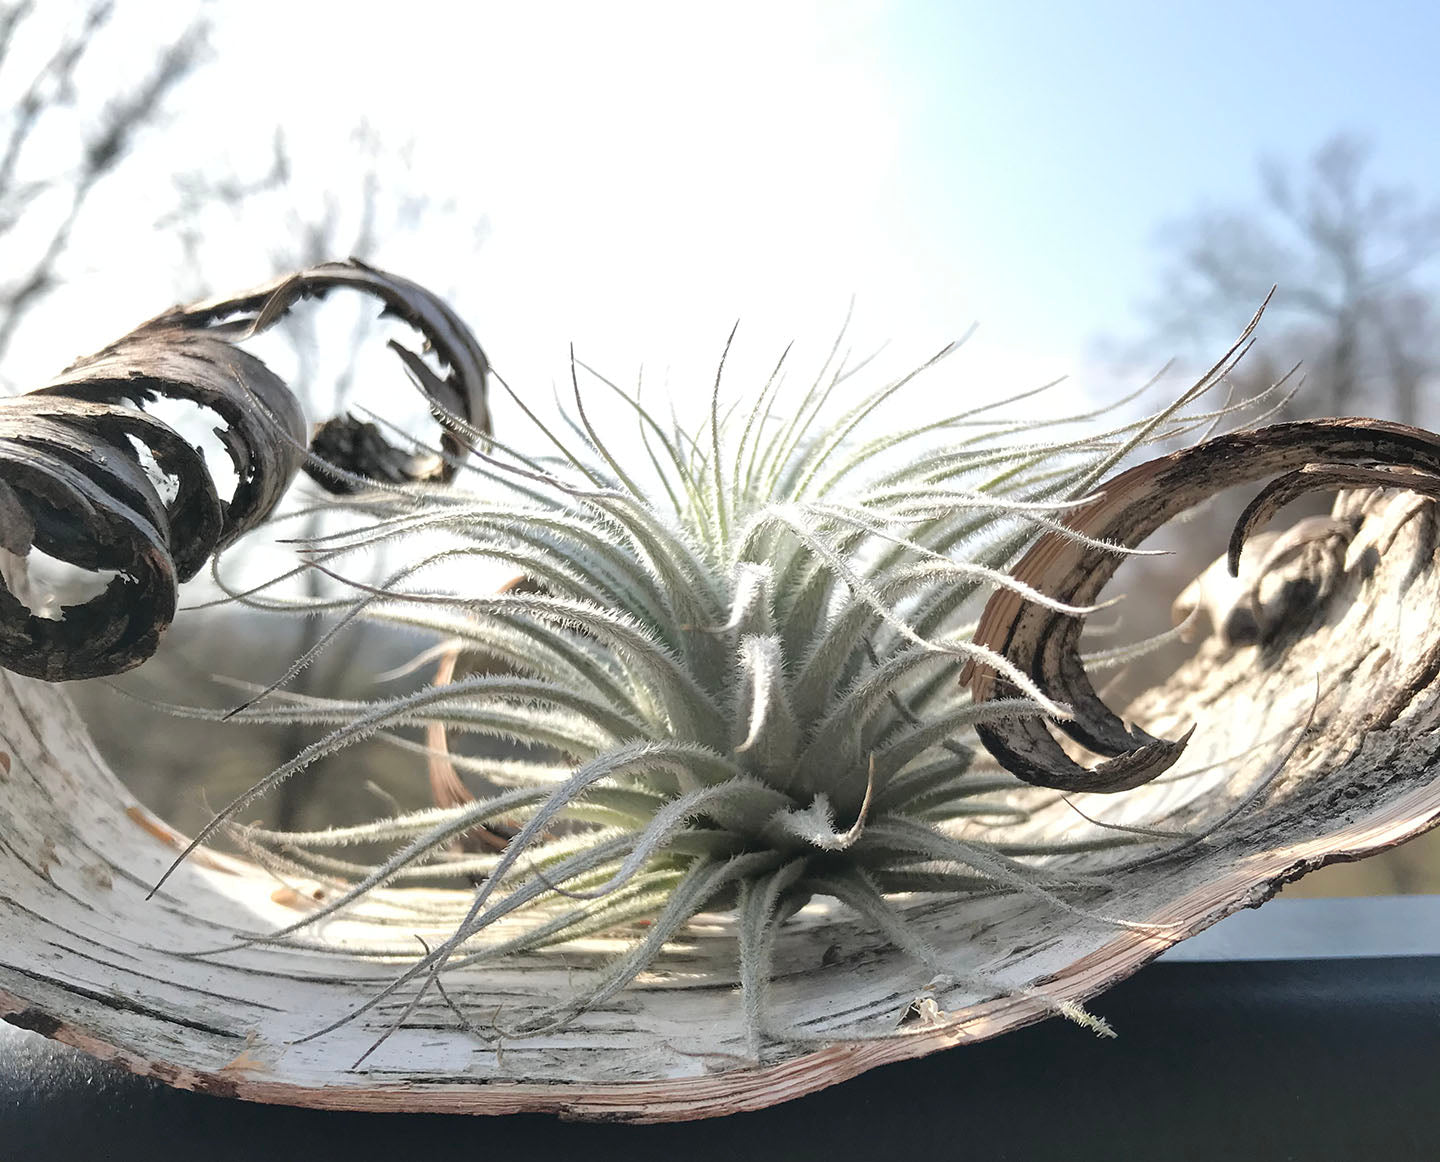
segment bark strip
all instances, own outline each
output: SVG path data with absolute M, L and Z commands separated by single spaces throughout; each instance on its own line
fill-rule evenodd
M 490 432 L 485 397 L 488 363 L 475 337 L 442 300 L 415 284 L 352 260 L 304 269 L 243 294 L 171 309 L 94 355 L 78 361 L 45 387 L 0 403 L 0 549 L 23 559 L 32 548 L 85 570 L 114 572 L 103 593 L 52 618 L 33 613 L 0 575 L 0 666 L 31 677 L 59 681 L 118 674 L 150 658 L 176 610 L 178 585 L 194 576 L 212 555 L 267 519 L 302 466 L 333 491 L 355 491 L 371 479 L 400 483 L 450 480 L 474 440 Z M 442 423 L 442 456 L 419 456 L 389 446 L 373 427 L 342 416 L 320 427 L 307 458 L 307 427 L 299 401 L 283 381 L 235 343 L 271 327 L 303 297 L 321 297 L 337 286 L 379 297 L 388 312 L 416 329 L 447 370 L 439 376 L 415 353 L 391 341 Z M 238 481 L 231 497 L 220 498 L 202 453 L 144 407 L 161 400 L 186 401 L 212 412 Z
M 1406 488 L 1429 496 L 1440 495 L 1440 437 L 1418 428 L 1368 419 L 1330 419 L 1287 423 L 1221 436 L 1133 467 L 1106 481 L 1097 500 L 1065 516 L 1068 527 L 1122 545 L 1134 547 L 1168 521 L 1227 487 L 1279 476 L 1245 512 L 1230 543 L 1230 569 L 1237 571 L 1244 538 L 1283 504 L 1308 491 L 1357 485 Z M 1069 791 L 1118 792 L 1141 786 L 1170 768 L 1185 750 L 1190 734 L 1168 741 L 1126 724 L 1097 696 L 1078 654 L 1083 618 L 1056 613 L 1005 590 L 993 594 L 981 616 L 973 641 L 1002 653 L 1053 698 L 1072 707 L 1072 717 L 1055 723 L 1081 745 L 1106 759 L 1089 769 L 1070 757 L 1040 718 L 1021 718 L 980 724 L 976 730 L 990 753 L 1017 777 L 1036 785 Z M 1121 563 L 1121 556 L 1046 533 L 1012 570 L 1013 577 L 1062 602 L 1090 605 Z M 977 701 L 1015 696 L 991 667 L 969 663 L 960 675 Z

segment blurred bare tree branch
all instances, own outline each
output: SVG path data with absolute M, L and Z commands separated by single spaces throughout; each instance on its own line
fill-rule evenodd
M 1440 272 L 1440 200 L 1381 183 L 1371 175 L 1372 147 L 1360 138 L 1339 134 L 1328 140 L 1299 168 L 1270 159 L 1259 167 L 1262 198 L 1254 207 L 1205 209 L 1167 226 L 1161 238 L 1170 258 L 1150 311 L 1160 342 L 1172 350 L 1177 343 L 1214 350 L 1276 285 L 1263 344 L 1270 363 L 1250 370 L 1252 380 L 1273 375 L 1277 366 L 1297 361 L 1306 365 L 1306 387 L 1292 408 L 1294 414 L 1373 414 L 1411 423 L 1423 422 L 1422 385 L 1440 369 L 1440 335 L 1436 315 L 1437 276 Z
M 211 114 L 184 106 L 186 82 L 209 61 L 211 24 L 200 4 L 173 26 L 106 0 L 0 0 L 0 365 L 24 362 L 30 335 L 54 330 L 95 253 L 89 241 L 98 227 L 116 235 L 146 232 L 159 274 L 158 290 L 186 301 L 210 297 L 218 287 L 307 267 L 349 255 L 372 262 L 423 227 L 461 240 L 461 255 L 483 235 L 483 228 L 411 176 L 413 143 L 392 143 L 363 121 L 321 159 L 298 155 L 279 126 L 265 149 L 197 154 L 180 147 L 186 125 Z M 321 319 L 307 306 L 289 313 L 280 346 L 293 353 L 294 367 L 285 375 L 312 417 L 343 414 L 376 387 L 425 422 L 424 400 L 394 387 L 392 355 L 385 349 L 373 302 L 340 303 Z M 241 650 L 245 621 L 240 617 L 187 630 L 194 657 L 189 665 L 172 651 L 147 673 L 158 693 L 186 698 L 216 669 L 264 679 L 315 644 L 326 627 L 321 618 L 298 619 L 291 634 L 270 632 L 266 650 Z M 292 690 L 331 689 L 363 646 L 359 633 L 337 642 L 319 673 L 306 669 Z M 279 821 L 291 823 L 306 805 L 298 784 L 277 803 Z M 288 755 L 310 740 L 311 733 L 301 726 L 268 743 Z M 107 714 L 108 690 L 77 690 L 89 713 Z M 323 517 L 314 514 L 289 527 L 300 538 L 327 531 Z M 304 591 L 317 595 L 326 583 L 312 570 L 299 582 Z M 163 718 L 156 727 L 179 737 L 179 724 Z M 250 755 L 250 766 L 271 763 L 268 751 Z M 163 301 L 135 307 L 139 317 L 166 305 Z M 113 711 L 124 721 L 136 712 L 128 703 Z M 356 675 L 355 694 L 365 694 L 367 684 Z
M 20 261 L 0 284 L 0 360 L 30 311 L 59 285 L 70 239 L 95 190 L 122 167 L 138 137 L 159 124 L 168 101 L 204 58 L 210 26 L 199 16 L 168 39 L 134 82 L 102 93 L 85 92 L 81 74 L 96 46 L 104 40 L 116 9 L 113 0 L 96 0 L 78 8 L 53 43 L 38 52 L 32 34 L 44 36 L 48 30 L 36 27 L 40 12 L 33 0 L 20 0 L 0 7 L 0 91 L 16 94 L 0 110 L 0 240 L 19 233 Z M 85 112 L 92 109 L 78 141 L 56 115 L 63 111 Z M 25 52 L 15 51 L 23 40 Z
M 437 198 L 408 180 L 413 142 L 391 144 L 363 120 L 349 135 L 343 169 L 331 172 L 323 190 L 311 190 L 294 175 L 305 166 L 293 158 L 283 131 L 276 131 L 269 168 L 248 178 L 185 171 L 174 178 L 181 200 L 163 223 L 180 238 L 188 294 L 198 297 L 212 292 L 206 241 L 244 230 L 265 237 L 273 272 L 310 267 L 342 254 L 366 261 L 384 261 L 383 247 L 456 210 L 455 203 Z M 314 415 L 342 415 L 356 404 L 366 353 L 384 352 L 378 334 L 383 325 L 369 303 L 358 299 L 344 335 L 331 329 L 336 317 L 302 309 L 291 312 L 284 332 L 296 364 L 289 380 Z M 302 669 L 287 686 L 298 695 L 331 693 L 336 682 L 369 647 L 366 633 L 356 629 L 329 646 L 325 666 Z M 315 787 L 294 779 L 279 789 L 272 808 L 278 825 L 295 826 L 316 799 Z M 316 507 L 291 527 L 290 535 L 303 542 L 344 526 L 344 516 Z M 319 643 L 328 626 L 322 617 L 301 618 L 282 651 L 289 656 L 304 656 Z M 324 732 L 297 722 L 277 732 L 275 744 L 281 754 L 296 753 Z M 302 596 L 313 599 L 342 590 L 316 570 L 308 570 L 297 581 Z M 379 571 L 386 557 L 380 550 L 368 567 Z M 256 216 L 274 225 L 255 230 Z

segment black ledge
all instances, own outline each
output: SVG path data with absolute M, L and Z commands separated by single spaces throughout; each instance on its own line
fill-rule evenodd
M 675 1162 L 749 1162 L 769 1158 L 922 1162 L 954 1158 L 997 1162 L 1008 1159 L 1440 1159 L 1440 900 L 1439 896 L 1360 900 L 1283 900 L 1233 918 L 1117 987 L 1092 1005 L 1120 1034 L 1111 1042 L 1055 1019 L 981 1044 L 883 1068 L 782 1107 L 720 1120 L 667 1126 L 588 1125 L 535 1115 L 501 1118 L 336 1113 L 269 1107 L 175 1091 L 100 1063 L 23 1030 L 0 1024 L 0 1158 L 7 1162 L 195 1158 L 268 1162 L 471 1157 L 517 1162 L 671 1159 Z

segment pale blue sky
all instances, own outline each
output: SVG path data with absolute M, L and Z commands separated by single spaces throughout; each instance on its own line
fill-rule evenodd
M 1205 202 L 1247 202 L 1257 197 L 1256 162 L 1262 154 L 1301 159 L 1328 134 L 1343 130 L 1369 135 L 1376 143 L 1375 175 L 1440 196 L 1440 6 L 1418 3 L 1277 2 L 1174 4 L 1107 1 L 1088 3 L 913 4 L 897 6 L 884 45 L 885 73 L 897 86 L 916 223 L 945 223 L 934 262 L 956 286 L 983 287 L 996 312 L 1008 318 L 1030 314 L 1054 342 L 1074 348 L 1093 332 L 1119 330 L 1154 283 L 1156 226 Z
M 1070 383 L 1030 404 L 1069 412 L 1135 387 L 1147 368 L 1114 368 L 1096 355 L 1096 336 L 1138 339 L 1145 329 L 1136 307 L 1157 288 L 1159 226 L 1200 206 L 1257 198 L 1256 163 L 1266 152 L 1299 160 L 1340 129 L 1374 137 L 1378 178 L 1440 197 L 1440 83 L 1435 82 L 1440 10 L 1423 4 L 1221 3 L 903 3 L 884 0 L 732 0 L 728 3 L 355 0 L 344 6 L 294 0 L 214 0 L 214 57 L 75 234 L 64 292 L 30 318 L 0 372 L 20 388 L 38 382 L 194 289 L 177 282 L 175 237 L 150 227 L 172 201 L 171 176 L 178 168 L 219 177 L 262 173 L 277 124 L 289 139 L 296 175 L 284 193 L 205 223 L 201 273 L 215 291 L 261 282 L 294 234 L 288 214 L 315 215 L 328 192 L 354 224 L 367 158 L 352 133 L 365 120 L 391 151 L 378 174 L 391 201 L 421 193 L 452 208 L 381 240 L 375 261 L 449 294 L 505 377 L 542 409 L 554 383 L 568 383 L 567 348 L 622 383 L 644 371 L 650 402 L 667 387 L 681 414 L 705 408 L 723 340 L 738 317 L 742 326 L 726 367 L 726 392 L 754 389 L 791 338 L 798 368 L 819 364 L 853 295 L 855 351 L 891 344 L 857 391 L 918 364 L 977 322 L 976 336 L 880 419 L 914 416 L 1071 376 Z M 196 0 L 152 0 L 119 8 L 126 36 L 96 68 L 121 81 L 197 11 Z M 431 429 L 379 343 L 359 401 L 392 416 L 405 407 Z M 497 429 L 507 439 L 528 443 L 517 409 L 496 394 Z M 345 317 L 329 335 L 342 352 L 351 340 Z M 61 126 L 59 155 L 83 139 Z
M 54 316 L 79 350 L 105 341 L 176 294 L 158 236 L 114 223 L 142 219 L 175 164 L 215 171 L 263 164 L 273 126 L 283 124 L 297 154 L 296 203 L 329 188 L 353 204 L 360 167 L 348 134 L 363 117 L 390 143 L 415 140 L 414 158 L 384 175 L 393 185 L 456 201 L 456 211 L 383 243 L 378 260 L 453 293 L 502 369 L 524 386 L 563 377 L 567 344 L 621 379 L 639 370 L 702 390 L 731 322 L 742 319 L 736 374 L 760 373 L 787 338 L 823 350 L 854 294 L 860 346 L 892 338 L 897 360 L 913 364 L 978 320 L 981 329 L 953 371 L 965 391 L 1028 386 L 1068 370 L 1092 390 L 1106 378 L 1088 357 L 1094 335 L 1138 336 L 1137 305 L 1156 287 L 1158 226 L 1201 205 L 1255 198 L 1257 160 L 1267 152 L 1300 159 L 1337 129 L 1374 136 L 1378 177 L 1440 195 L 1439 8 L 1415 3 L 889 3 L 884 0 L 688 3 L 353 2 L 344 8 L 284 0 L 220 0 L 214 60 L 108 208 L 78 240 L 74 273 L 94 309 Z M 214 232 L 205 264 L 219 289 L 267 277 L 278 219 L 262 213 Z M 39 319 L 9 370 L 18 380 L 54 369 L 54 351 Z M 144 28 L 153 37 L 194 8 L 192 0 L 156 0 Z

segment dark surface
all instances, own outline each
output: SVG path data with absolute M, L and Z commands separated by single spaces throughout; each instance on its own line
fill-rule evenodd
M 987 1042 L 880 1069 L 786 1106 L 721 1120 L 666 1126 L 586 1125 L 536 1115 L 499 1118 L 331 1113 L 261 1106 L 179 1092 L 139 1079 L 0 1023 L 0 1157 L 3 1161 L 192 1158 L 270 1162 L 452 1157 L 585 1162 L 619 1157 L 742 1162 L 754 1159 L 1005 1159 L 1432 1159 L 1440 1157 L 1440 1126 L 1433 1118 L 1440 1078 L 1440 957 L 1265 962 L 1156 964 L 1093 1005 L 1117 1028 L 1119 1040 L 1105 1041 L 1056 1020 Z

